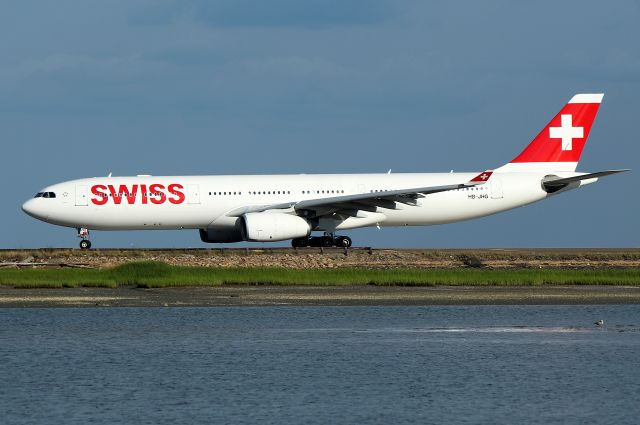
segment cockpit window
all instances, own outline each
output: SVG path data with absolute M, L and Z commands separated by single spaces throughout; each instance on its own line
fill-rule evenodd
M 43 197 L 44 198 L 56 198 L 56 194 L 53 192 L 38 192 L 35 196 L 35 198 Z

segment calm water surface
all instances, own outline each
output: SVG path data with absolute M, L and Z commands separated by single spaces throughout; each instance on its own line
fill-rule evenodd
M 640 306 L 459 306 L 451 307 L 329 307 L 13 309 L 0 309 L 0 424 L 47 423 L 158 423 L 261 423 L 288 424 L 367 423 L 378 424 L 419 423 L 640 424 Z M 597 329 L 592 323 L 602 317 L 607 325 Z

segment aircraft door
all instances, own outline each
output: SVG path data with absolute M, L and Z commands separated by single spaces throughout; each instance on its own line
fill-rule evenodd
M 188 203 L 191 204 L 200 204 L 200 199 L 199 186 L 194 184 L 190 184 L 192 185 L 188 185 Z
M 502 187 L 501 180 L 496 178 L 494 178 L 490 180 L 491 199 L 502 199 L 503 197 L 503 189 Z
M 75 205 L 78 206 L 86 206 L 88 205 L 88 201 L 87 186 L 83 185 L 80 185 L 75 187 Z

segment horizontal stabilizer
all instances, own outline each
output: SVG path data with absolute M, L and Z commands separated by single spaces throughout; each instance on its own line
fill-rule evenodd
M 584 174 L 576 176 L 564 178 L 546 178 L 542 183 L 544 188 L 547 192 L 552 193 L 561 189 L 569 185 L 570 183 L 597 178 L 605 176 L 619 173 L 623 172 L 630 171 L 629 169 L 623 169 L 619 170 L 610 170 L 592 173 Z

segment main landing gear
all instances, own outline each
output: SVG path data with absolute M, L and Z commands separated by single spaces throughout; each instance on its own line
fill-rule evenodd
M 350 237 L 346 236 L 335 236 L 331 233 L 325 233 L 325 236 L 314 237 L 310 237 L 296 238 L 291 241 L 292 247 L 296 248 L 301 247 L 339 247 L 348 248 L 352 246 L 352 241 Z
M 82 250 L 89 249 L 91 248 L 91 243 L 89 239 L 89 230 L 85 228 L 78 228 L 78 235 L 81 239 L 79 245 Z

